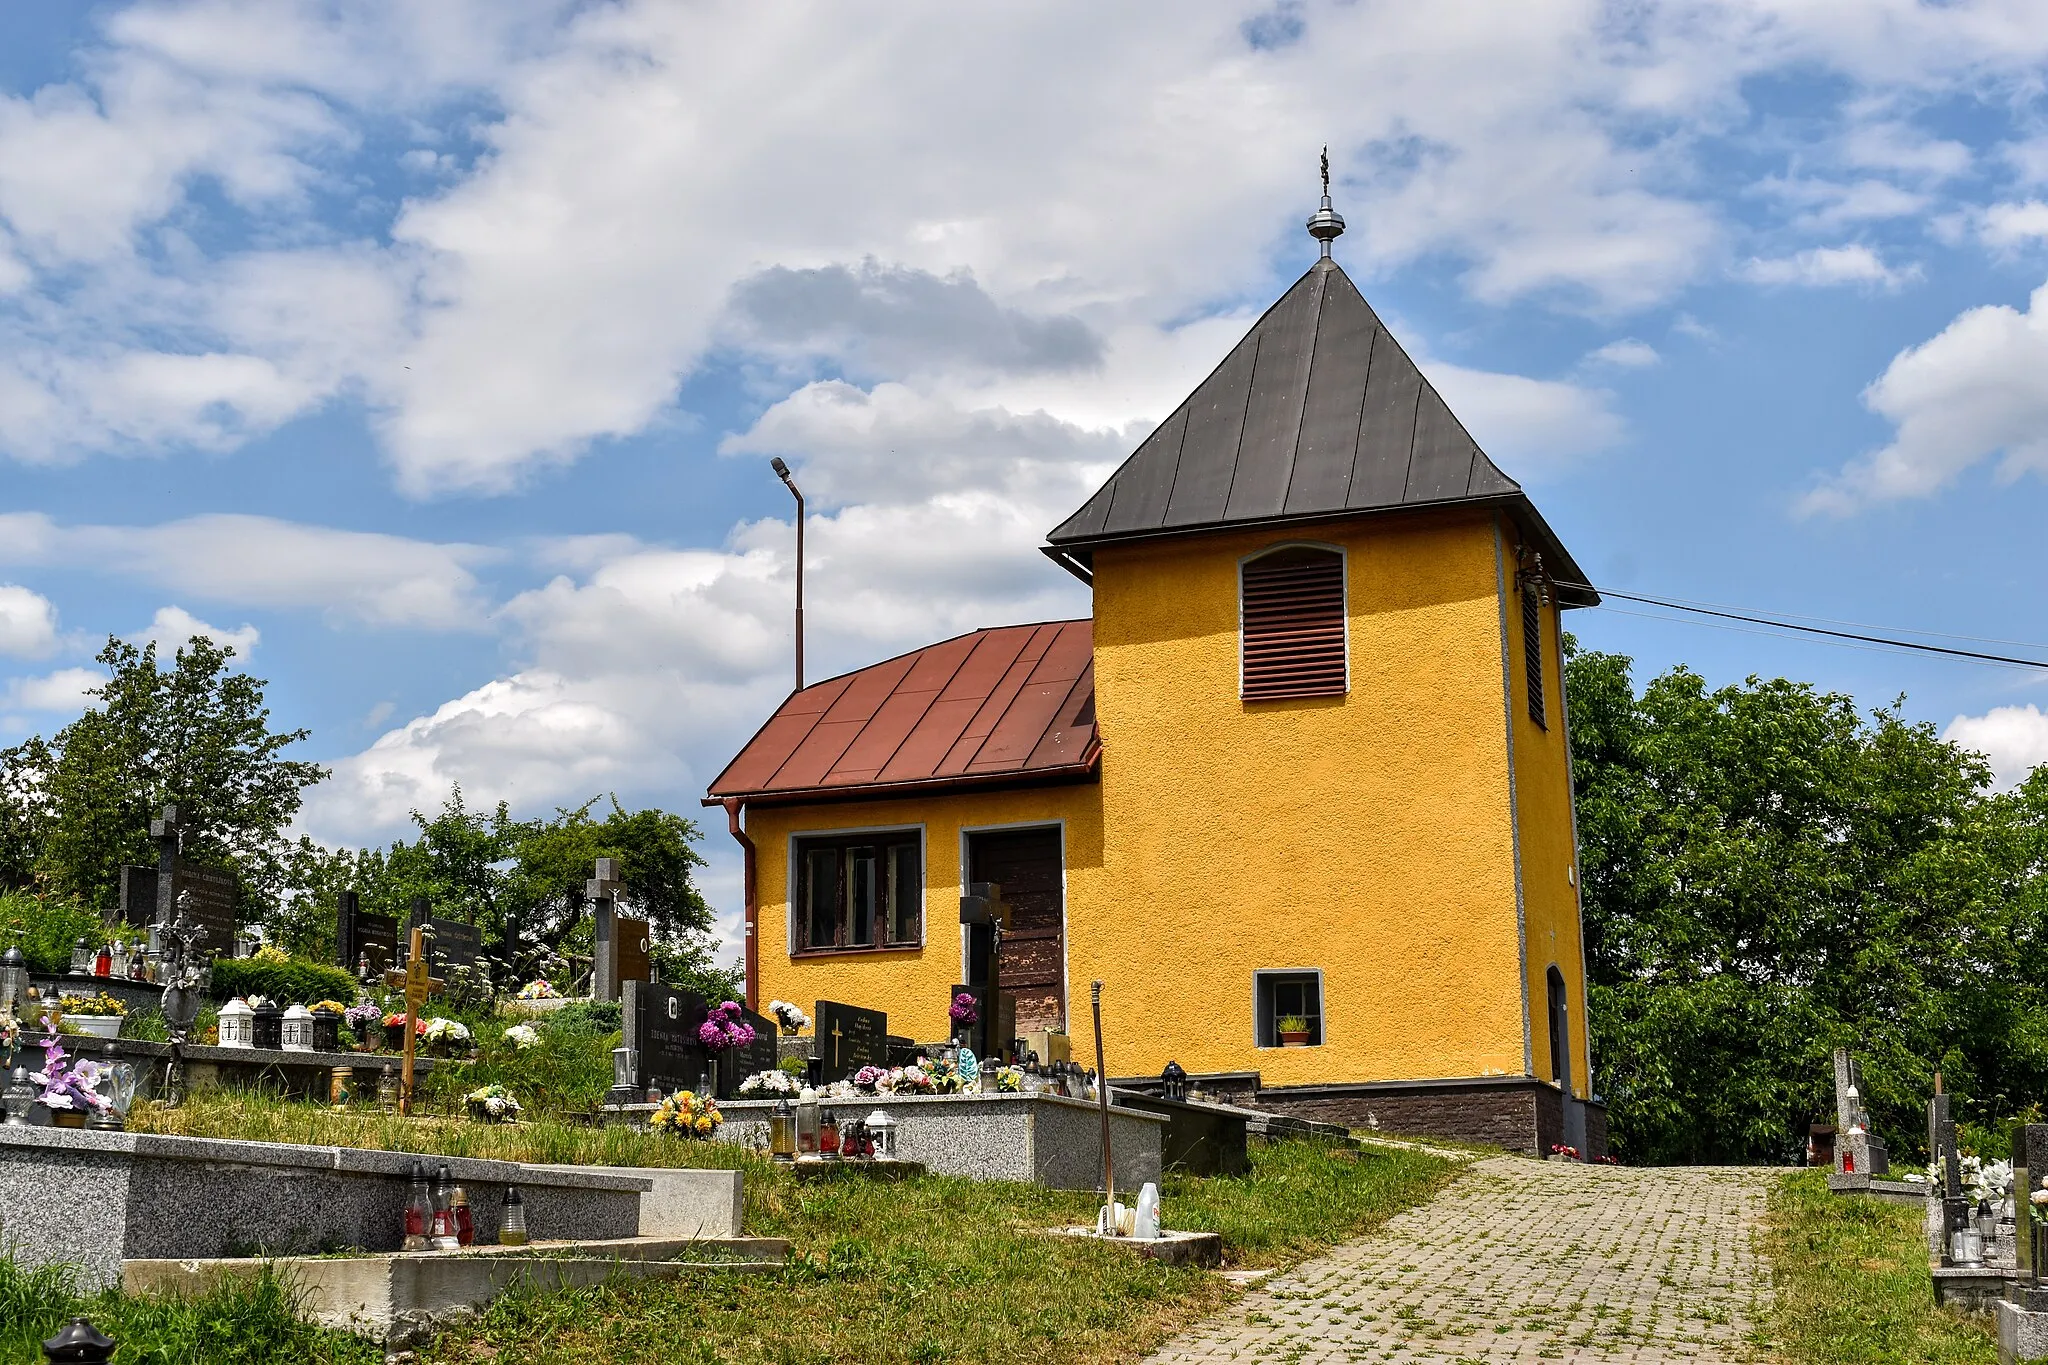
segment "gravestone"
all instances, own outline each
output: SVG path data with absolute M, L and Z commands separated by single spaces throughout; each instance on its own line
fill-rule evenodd
M 737 1098 L 739 1084 L 756 1072 L 776 1070 L 779 1060 L 778 1030 L 774 1021 L 743 1008 L 740 1016 L 755 1029 L 753 1041 L 743 1047 L 726 1050 L 720 1054 L 718 1070 L 718 1097 L 722 1099 Z
M 618 982 L 652 980 L 650 952 L 651 942 L 649 921 L 614 915 L 614 941 L 616 954 Z
M 1847 1049 L 1837 1049 L 1833 1053 L 1839 1130 L 1836 1147 L 1836 1172 L 1876 1177 L 1888 1174 L 1888 1159 L 1886 1145 L 1870 1131 L 1860 1066 Z
M 173 893 L 192 892 L 187 911 L 202 933 L 197 946 L 201 953 L 212 956 L 231 956 L 234 950 L 238 885 L 233 873 L 183 862 L 173 869 Z M 120 894 L 120 918 L 124 923 L 143 928 L 158 922 L 160 872 L 131 864 L 121 869 Z
M 828 1083 L 848 1078 L 864 1066 L 888 1066 L 887 1016 L 884 1012 L 823 1000 L 816 1002 L 813 1017 L 823 1080 Z
M 358 912 L 354 921 L 354 938 L 356 957 L 342 964 L 352 970 L 363 955 L 368 955 L 373 972 L 380 973 L 393 967 L 398 962 L 398 923 L 396 917 L 368 912 Z
M 463 921 L 433 916 L 428 922 L 433 934 L 429 960 L 438 968 L 449 969 L 474 966 L 481 954 L 481 929 Z
M 666 1094 L 680 1089 L 698 1090 L 710 1065 L 710 1056 L 697 1035 L 708 1012 L 708 1003 L 695 993 L 648 982 L 627 982 L 622 995 L 622 1031 L 626 1046 L 631 1049 L 633 1086 L 640 1091 L 657 1086 Z

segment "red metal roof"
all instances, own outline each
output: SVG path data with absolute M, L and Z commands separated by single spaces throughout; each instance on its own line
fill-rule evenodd
M 926 788 L 1083 778 L 1093 774 L 1098 756 L 1092 673 L 1092 620 L 1074 620 L 979 630 L 813 685 L 791 695 L 711 785 L 706 805 L 729 797 L 778 802 L 891 794 Z

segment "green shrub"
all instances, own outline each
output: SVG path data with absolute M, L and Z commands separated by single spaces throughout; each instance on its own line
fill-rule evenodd
M 588 1014 L 580 1013 L 565 1022 L 559 1016 L 579 1007 L 566 1006 L 557 1015 L 529 1024 L 539 1036 L 536 1044 L 521 1050 L 505 1039 L 506 1029 L 519 1021 L 496 1019 L 469 1022 L 480 1055 L 475 1062 L 461 1065 L 438 1064 L 422 1086 L 421 1095 L 430 1102 L 449 1109 L 459 1108 L 463 1094 L 491 1083 L 503 1084 L 531 1117 L 588 1112 L 600 1107 L 613 1079 L 611 1052 L 621 1037 L 615 1028 L 606 1032 L 595 1026 Z
M 6 946 L 17 928 L 21 934 L 21 947 L 32 971 L 60 974 L 69 970 L 73 945 L 82 936 L 95 946 L 108 942 L 108 931 L 99 913 L 75 901 L 46 899 L 23 892 L 10 892 L 0 896 L 0 947 Z
M 592 1001 L 576 1001 L 543 1015 L 536 1023 L 546 1029 L 575 1030 L 596 1033 L 618 1032 L 622 1027 L 622 1005 L 618 1002 Z
M 324 999 L 353 1002 L 359 993 L 358 984 L 352 974 L 337 967 L 297 959 L 277 960 L 248 959 L 218 959 L 214 965 L 211 991 L 215 999 L 223 1001 L 256 993 L 284 1003 L 311 1003 Z

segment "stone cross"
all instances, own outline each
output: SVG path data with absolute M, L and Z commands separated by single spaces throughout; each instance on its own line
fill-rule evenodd
M 622 887 L 618 877 L 618 859 L 600 858 L 595 861 L 595 876 L 586 882 L 585 894 L 592 907 L 594 919 L 594 940 L 592 996 L 598 1000 L 615 1000 L 619 998 L 619 956 L 616 938 L 616 900 Z
M 176 917 L 176 872 L 181 832 L 183 828 L 176 805 L 167 805 L 162 808 L 160 817 L 151 821 L 150 834 L 158 848 L 158 872 L 156 924 L 171 925 Z

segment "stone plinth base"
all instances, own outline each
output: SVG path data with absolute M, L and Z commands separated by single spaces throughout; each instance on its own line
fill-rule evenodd
M 2015 1365 L 2020 1362 L 2048 1359 L 2048 1312 L 2030 1311 L 2002 1298 L 1995 1305 L 1997 1326 L 1998 1354 L 2001 1365 Z
M 902 1161 L 922 1163 L 934 1174 L 1034 1183 L 1057 1189 L 1095 1190 L 1100 1188 L 1101 1136 L 1099 1111 L 1094 1103 L 1046 1095 L 976 1094 L 947 1096 L 885 1096 L 823 1102 L 842 1121 L 863 1117 L 877 1108 L 885 1110 L 898 1121 L 898 1156 Z M 1161 1179 L 1163 1133 L 1168 1121 L 1163 1116 L 1112 1106 L 1111 1131 L 1116 1187 L 1133 1189 Z M 716 1133 L 717 1140 L 766 1149 L 768 1119 L 776 1100 L 734 1100 L 719 1102 L 726 1122 Z M 606 1106 L 605 1121 L 645 1124 L 654 1105 Z
M 509 1288 L 530 1283 L 544 1289 L 585 1287 L 614 1280 L 669 1278 L 692 1271 L 749 1272 L 780 1270 L 789 1247 L 782 1239 L 689 1240 L 634 1238 L 616 1240 L 539 1242 L 523 1247 L 476 1246 L 453 1252 L 425 1252 L 356 1257 L 292 1257 L 269 1262 L 245 1259 L 128 1260 L 121 1280 L 127 1292 L 194 1295 L 273 1266 L 287 1275 L 300 1295 L 301 1315 L 322 1326 L 367 1334 L 393 1349 L 415 1344 L 437 1327 L 470 1314 Z
M 1861 1174 L 1834 1173 L 1827 1176 L 1827 1184 L 1832 1193 L 1844 1195 L 1861 1195 L 1901 1204 L 1920 1205 L 1927 1202 L 1929 1186 L 1925 1184 L 1885 1179 Z
M 2014 1272 L 1987 1266 L 1974 1268 L 1934 1266 L 1931 1271 L 1935 1301 L 1965 1312 L 1991 1314 L 2014 1280 Z
M 1050 1230 L 1057 1235 L 1114 1247 L 1129 1253 L 1169 1264 L 1214 1267 L 1221 1265 L 1222 1245 L 1220 1234 L 1212 1232 L 1162 1230 L 1157 1238 L 1107 1237 L 1088 1227 L 1064 1227 Z

